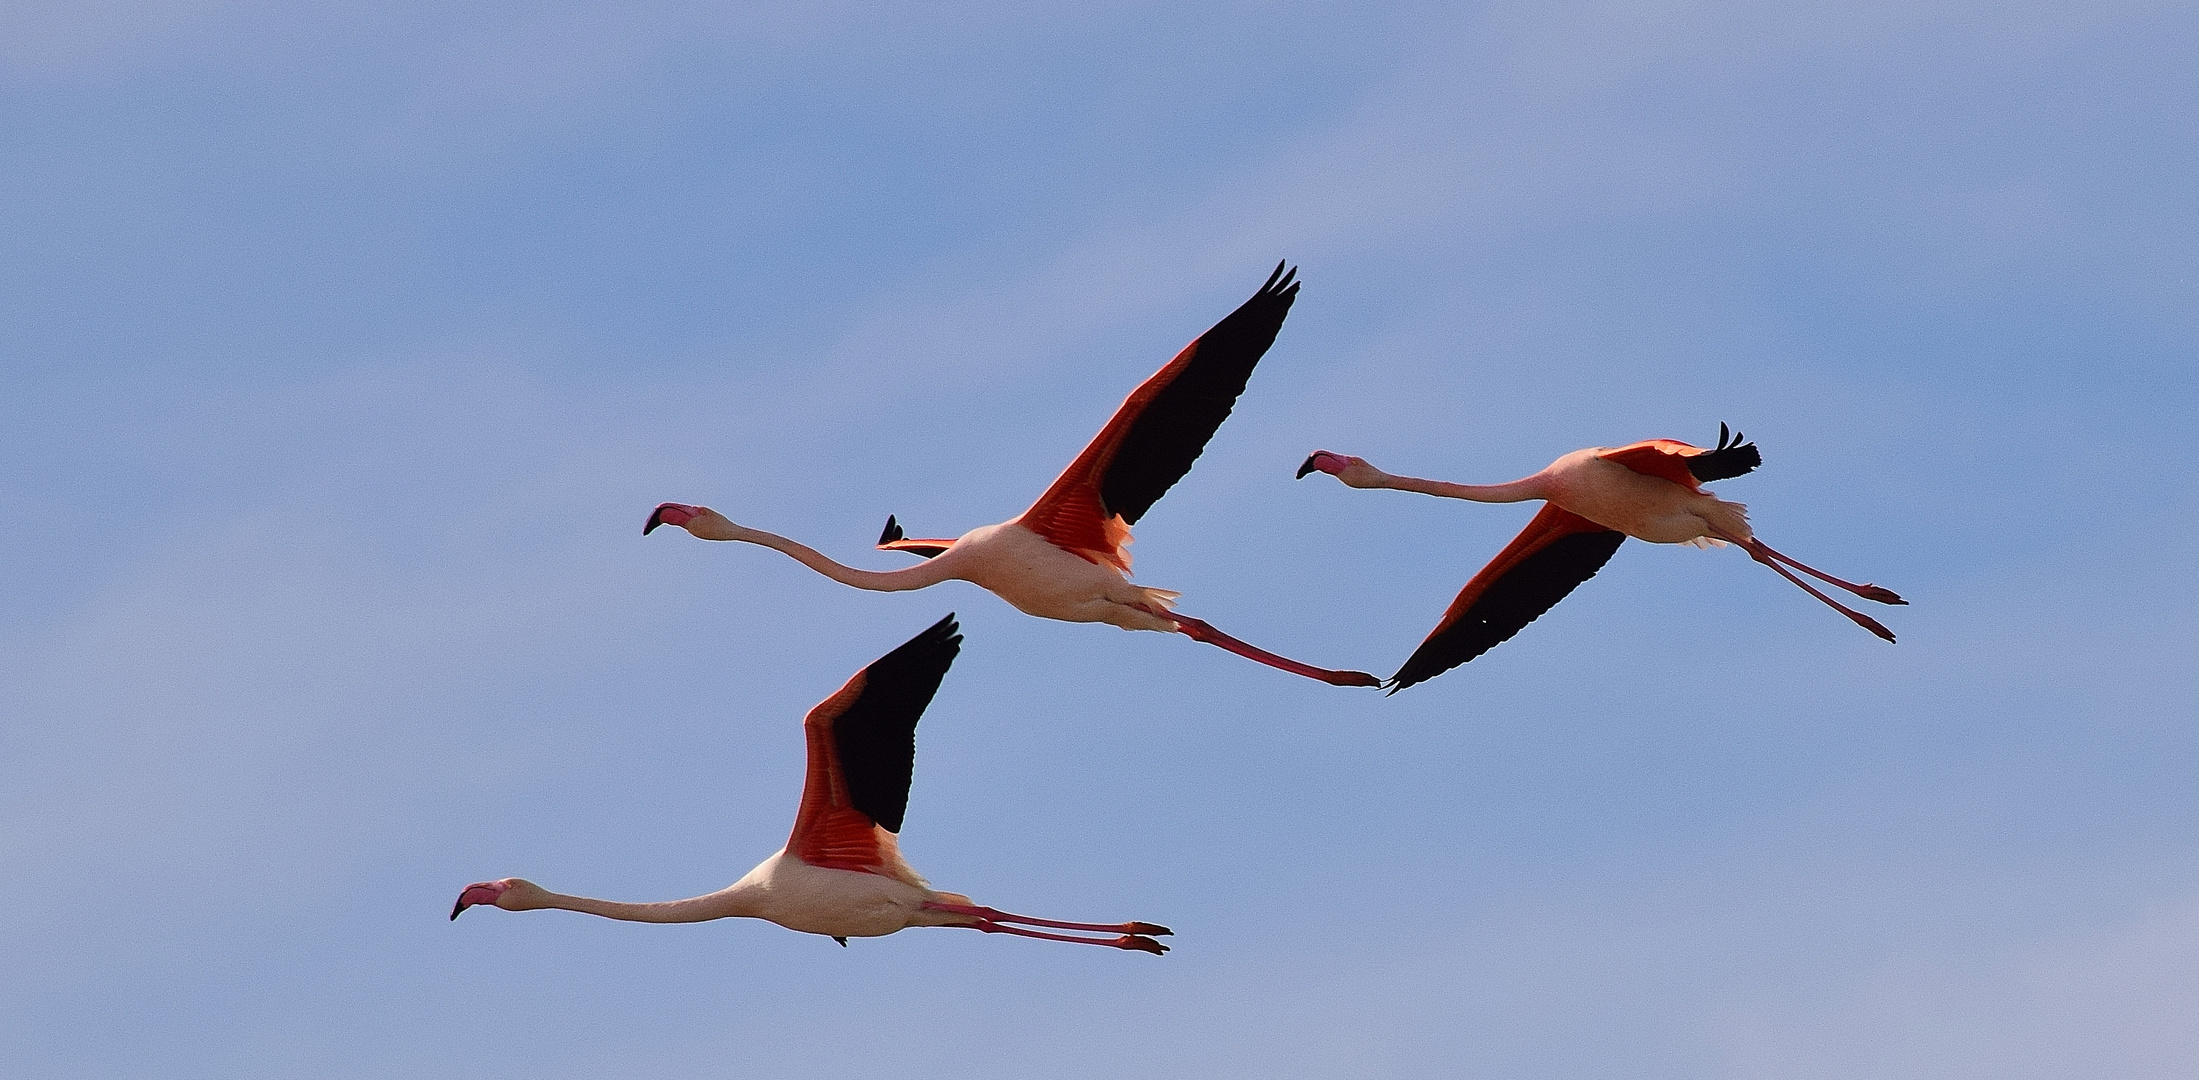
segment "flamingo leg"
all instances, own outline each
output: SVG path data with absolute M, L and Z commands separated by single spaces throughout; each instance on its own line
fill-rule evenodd
M 1119 924 L 1091 924 L 1050 920 L 1022 916 L 988 907 L 926 902 L 922 908 L 976 917 L 987 921 L 1003 923 L 1016 923 L 1060 929 L 1153 936 L 1171 935 L 1172 931 L 1165 927 L 1139 922 Z
M 1110 938 L 1096 938 L 1046 933 L 989 921 L 980 921 L 972 924 L 961 924 L 985 933 L 1002 933 L 1046 940 L 1098 945 L 1128 950 L 1142 951 L 1160 955 L 1167 951 L 1167 947 L 1149 937 L 1126 935 Z
M 1809 575 L 1873 601 L 1891 605 L 1906 606 L 1908 602 L 1892 591 L 1869 583 L 1859 585 L 1839 579 L 1808 566 L 1771 548 L 1754 538 L 1740 543 L 1754 555 L 1758 551 Z
M 1178 631 L 1196 640 L 1216 645 L 1228 651 L 1278 669 L 1339 686 L 1381 686 L 1383 681 L 1368 673 L 1350 670 L 1335 670 L 1316 667 L 1291 660 L 1255 647 L 1225 634 L 1202 620 L 1170 612 L 1156 611 L 1152 613 L 1175 622 Z
M 1773 569 L 1788 580 L 1873 633 L 1889 642 L 1897 640 L 1892 632 L 1870 617 L 1847 607 L 1834 600 L 1798 577 L 1778 562 L 1760 542 L 1750 541 L 1740 541 L 1753 559 Z

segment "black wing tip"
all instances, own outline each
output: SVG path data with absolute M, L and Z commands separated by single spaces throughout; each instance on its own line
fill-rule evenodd
M 899 525 L 894 515 L 890 514 L 877 542 L 877 546 L 881 547 L 904 538 L 905 534 L 903 530 Z
M 853 808 L 890 833 L 901 833 L 913 768 L 915 729 L 957 656 L 962 640 L 955 613 L 950 613 L 864 669 L 864 689 L 834 723 L 834 736 Z
M 1440 656 L 1422 657 L 1416 652 L 1399 671 L 1383 684 L 1386 689 L 1385 697 L 1392 696 L 1404 689 L 1429 681 L 1469 662 L 1485 652 L 1492 644 L 1469 656 L 1455 660 Z M 1423 643 L 1424 650 L 1430 643 Z
M 1745 434 L 1733 430 L 1721 421 L 1718 444 L 1709 452 L 1687 458 L 1688 471 L 1700 482 L 1709 482 L 1740 476 L 1752 471 L 1762 464 L 1761 454 L 1756 444 L 1747 442 Z
M 957 656 L 963 639 L 955 613 L 951 612 L 935 623 L 871 663 L 865 670 L 876 674 L 883 670 L 910 673 L 919 670 L 936 671 L 941 678 Z
M 1273 298 L 1280 297 L 1287 300 L 1295 296 L 1301 283 L 1295 279 L 1299 268 L 1288 265 L 1287 258 L 1279 261 L 1274 270 L 1256 295 L 1256 298 Z
M 1486 587 L 1479 600 L 1456 618 L 1439 624 L 1391 678 L 1392 692 L 1428 680 L 1470 662 L 1515 636 L 1583 583 L 1595 576 L 1624 542 L 1625 534 L 1612 530 L 1599 529 L 1562 535 L 1526 557 Z
M 952 650 L 958 650 L 962 639 L 956 613 L 950 612 L 914 638 L 912 642 L 920 642 L 934 646 L 943 646 Z
M 901 653 L 904 649 L 912 652 L 942 653 L 946 663 L 950 663 L 958 653 L 963 640 L 955 612 L 951 612 L 895 650 L 890 656 Z

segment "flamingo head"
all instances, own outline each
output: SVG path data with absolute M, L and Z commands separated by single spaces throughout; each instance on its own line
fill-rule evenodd
M 1385 487 L 1387 475 L 1361 458 L 1337 454 L 1326 451 L 1315 451 L 1300 467 L 1296 475 L 1301 479 L 1316 470 L 1336 476 L 1345 485 L 1356 488 Z
M 496 881 L 471 884 L 462 891 L 451 912 L 450 919 L 454 920 L 467 908 L 480 905 L 491 905 L 510 910 L 527 910 L 545 906 L 547 891 L 524 879 L 508 878 Z
M 1300 465 L 1295 476 L 1300 480 L 1316 470 L 1333 475 L 1339 475 L 1352 464 L 1365 464 L 1360 459 L 1347 457 L 1323 450 L 1314 452 Z
M 671 525 L 683 528 L 699 538 L 718 540 L 737 539 L 738 526 L 708 507 L 667 502 L 659 505 L 651 514 L 644 527 L 645 536 L 661 525 Z

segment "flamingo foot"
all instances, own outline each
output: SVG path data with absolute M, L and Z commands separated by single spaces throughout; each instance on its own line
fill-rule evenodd
M 1045 940 L 1097 945 L 1161 955 L 1168 951 L 1168 947 L 1149 937 L 1127 934 L 1109 938 L 1098 938 L 1048 933 L 982 920 L 971 924 L 961 924 L 985 933 L 1001 933 Z
M 1843 611 L 1855 622 L 1890 643 L 1896 642 L 1895 634 L 1871 617 L 1851 610 Z
M 1753 559 L 1769 567 L 1791 582 L 1877 636 L 1890 643 L 1896 642 L 1896 636 L 1876 620 L 1835 601 L 1791 572 L 1782 562 L 1792 562 L 1758 541 L 1750 540 L 1743 543 Z M 1861 587 L 1827 578 L 1860 594 Z M 1797 567 L 1822 579 L 1826 576 L 1795 563 Z
M 1380 687 L 1383 681 L 1368 673 L 1351 670 L 1338 670 L 1321 668 L 1295 661 L 1247 644 L 1224 633 L 1202 620 L 1170 612 L 1156 611 L 1152 613 L 1173 621 L 1179 631 L 1196 640 L 1216 645 L 1226 650 L 1281 670 L 1338 686 Z
M 1908 602 L 1891 590 L 1871 584 L 1855 584 L 1827 574 L 1779 552 L 1757 538 L 1741 542 L 1754 556 L 1765 555 L 1813 577 L 1872 601 L 1897 606 L 1907 606 Z

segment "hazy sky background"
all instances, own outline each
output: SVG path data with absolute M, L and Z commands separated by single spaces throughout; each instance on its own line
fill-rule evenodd
M 2181 1078 L 2199 1072 L 2199 375 L 2199 11 L 2172 3 L 1653 3 L 965 5 L 332 3 L 78 0 L 0 6 L 0 1072 L 53 1078 L 595 1076 Z M 906 560 L 865 550 L 889 512 L 917 535 L 954 535 L 1024 509 L 1135 385 L 1287 258 L 1306 287 L 1231 421 L 1139 529 L 1138 576 L 1235 635 L 1317 663 L 1393 671 L 1467 579 L 1532 513 L 1290 479 L 1315 446 L 1451 481 L 1508 481 L 1575 447 L 1745 429 L 1767 465 L 1721 486 L 1783 550 L 1909 597 L 1884 645 L 1738 554 L 1635 545 L 1512 643 L 1393 699 L 1298 680 L 1177 637 L 1031 620 L 966 584 L 886 596 L 840 588 L 768 550 L 638 532 L 658 500 L 698 501 L 871 568 Z M 1165 958 L 931 929 L 840 947 L 753 921 L 638 927 L 561 913 L 445 915 L 464 883 L 508 875 L 615 899 L 673 899 L 724 886 L 784 841 L 801 781 L 800 715 L 850 673 L 952 609 L 969 641 L 923 725 L 904 850 L 937 885 L 1039 916 L 1163 921 L 1179 932 Z

